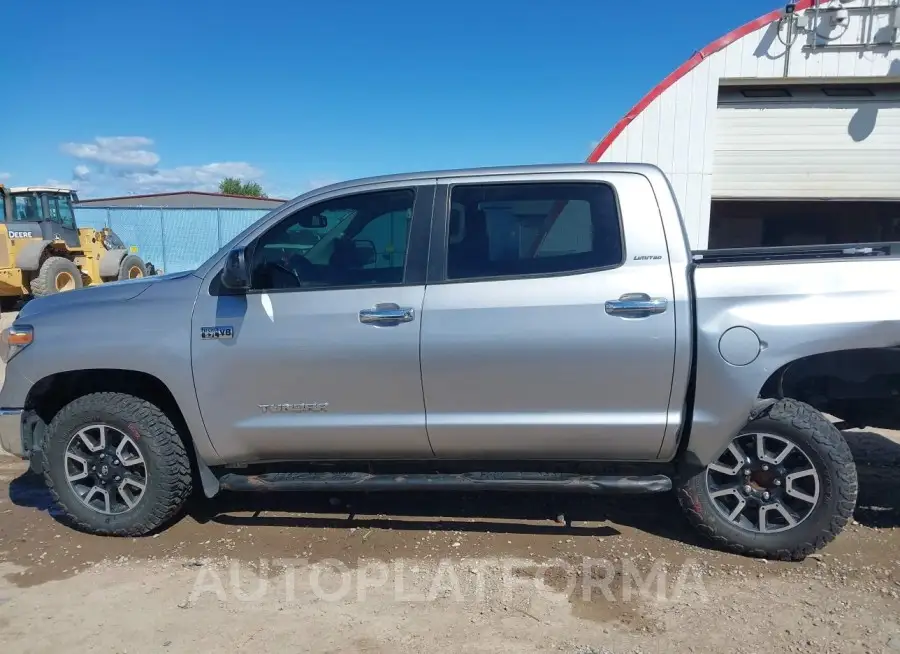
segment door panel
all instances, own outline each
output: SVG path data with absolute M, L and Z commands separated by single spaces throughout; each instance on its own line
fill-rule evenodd
M 429 284 L 425 294 L 422 328 L 422 364 L 429 439 L 437 457 L 648 460 L 657 457 L 665 431 L 674 364 L 675 339 L 674 292 L 661 220 L 649 182 L 642 175 L 608 175 L 615 188 L 624 233 L 625 253 L 617 254 L 619 266 L 575 274 L 536 275 L 528 278 L 486 279 Z M 518 220 L 518 238 L 534 225 L 532 209 L 509 203 L 483 203 L 488 241 Z M 493 273 L 532 269 L 552 271 L 554 260 L 549 256 L 540 263 L 514 257 L 503 260 L 501 244 L 492 241 L 486 251 L 495 258 Z M 572 241 L 553 228 L 543 238 L 542 246 L 574 263 L 587 256 L 581 237 Z M 646 293 L 652 302 L 640 314 L 606 302 L 637 300 L 628 294 Z M 506 211 L 499 226 L 491 227 L 491 211 Z M 584 216 L 569 217 L 569 228 L 574 231 Z M 465 254 L 471 264 L 474 249 Z
M 247 252 L 253 290 L 244 296 L 229 295 L 217 285 L 217 269 L 206 275 L 212 292 L 202 291 L 194 310 L 192 337 L 193 368 L 199 404 L 207 430 L 218 453 L 230 462 L 348 458 L 432 458 L 426 430 L 419 352 L 419 335 L 425 287 L 424 280 L 435 183 L 425 180 L 412 187 L 389 186 L 335 195 L 302 207 L 251 238 Z M 220 328 L 212 334 L 223 338 L 204 338 L 204 328 Z
M 198 400 L 208 432 L 218 453 L 228 460 L 265 460 L 341 457 L 432 457 L 432 452 L 427 440 L 418 351 L 419 328 L 424 286 L 381 289 L 358 289 L 248 295 L 243 297 L 201 295 L 193 318 L 192 349 Z M 359 312 L 387 301 L 414 310 L 414 320 L 381 326 L 360 323 Z M 259 405 L 327 403 L 327 410 L 285 411 L 263 411 Z M 201 339 L 201 327 L 233 326 L 233 339 Z

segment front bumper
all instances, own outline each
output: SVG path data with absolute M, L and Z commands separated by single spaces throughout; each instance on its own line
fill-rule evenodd
M 7 452 L 20 458 L 26 458 L 23 446 L 22 431 L 22 409 L 0 409 L 0 447 Z

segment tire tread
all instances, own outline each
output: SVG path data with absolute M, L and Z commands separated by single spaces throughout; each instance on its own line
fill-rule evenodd
M 830 461 L 838 481 L 833 487 L 838 496 L 836 504 L 827 526 L 811 539 L 805 540 L 789 548 L 749 547 L 731 540 L 717 530 L 718 515 L 708 518 L 698 508 L 700 504 L 689 484 L 682 484 L 677 491 L 678 500 L 690 523 L 704 536 L 722 549 L 742 555 L 789 561 L 801 560 L 824 547 L 838 536 L 852 518 L 856 503 L 858 488 L 856 468 L 850 448 L 840 431 L 823 415 L 808 404 L 790 399 L 782 399 L 765 408 L 756 416 L 756 420 L 766 417 L 809 435 L 819 448 L 819 453 Z M 699 474 L 706 475 L 705 469 Z
M 101 527 L 84 520 L 69 510 L 59 493 L 49 472 L 52 462 L 48 455 L 53 448 L 45 447 L 43 451 L 44 479 L 54 504 L 60 508 L 69 522 L 76 528 L 87 532 L 115 536 L 132 537 L 145 535 L 168 523 L 181 510 L 192 491 L 192 473 L 189 458 L 183 442 L 168 416 L 155 405 L 148 401 L 128 394 L 111 392 L 100 392 L 86 395 L 76 399 L 61 409 L 48 426 L 48 436 L 56 434 L 61 423 L 80 413 L 88 413 L 96 410 L 111 411 L 126 420 L 137 425 L 144 443 L 160 463 L 155 482 L 160 492 L 156 503 L 140 522 L 126 526 L 113 524 Z
M 31 281 L 29 286 L 33 297 L 42 297 L 56 293 L 54 287 L 54 280 L 50 278 L 52 269 L 56 266 L 63 265 L 58 262 L 66 262 L 66 267 L 74 268 L 71 272 L 76 275 L 76 284 L 81 281 L 81 273 L 76 264 L 67 258 L 58 256 L 51 256 L 43 262 L 38 273 Z

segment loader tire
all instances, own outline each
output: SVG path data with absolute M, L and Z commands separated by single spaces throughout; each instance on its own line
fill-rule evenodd
M 45 260 L 41 266 L 37 276 L 30 283 L 31 292 L 33 297 L 42 297 L 61 292 L 82 288 L 83 284 L 81 272 L 75 263 L 63 257 L 51 256 Z
M 184 442 L 168 417 L 159 407 L 143 399 L 123 393 L 100 392 L 82 396 L 65 405 L 49 423 L 43 453 L 44 480 L 65 521 L 78 530 L 99 535 L 134 537 L 146 535 L 168 524 L 182 509 L 192 490 L 192 476 L 190 462 Z
M 842 434 L 827 418 L 807 404 L 784 398 L 774 403 L 747 424 L 711 465 L 681 482 L 678 491 L 679 502 L 692 525 L 719 547 L 739 554 L 781 560 L 802 560 L 836 538 L 852 518 L 858 493 L 857 472 L 850 449 Z
M 119 267 L 118 280 L 124 280 L 141 278 L 146 276 L 146 267 L 142 259 L 138 256 L 134 254 L 127 254 L 122 260 Z

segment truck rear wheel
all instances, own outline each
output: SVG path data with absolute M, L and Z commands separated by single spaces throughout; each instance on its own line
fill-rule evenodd
M 31 282 L 30 286 L 33 297 L 41 297 L 61 292 L 82 288 L 83 284 L 81 272 L 75 263 L 63 257 L 51 256 L 46 259 L 41 266 L 37 276 Z
M 118 280 L 136 279 L 144 277 L 146 273 L 146 268 L 142 259 L 138 256 L 134 254 L 127 254 L 121 261 L 119 269 Z
M 857 497 L 857 474 L 850 449 L 839 430 L 820 413 L 804 403 L 785 399 L 776 402 L 746 426 L 728 445 L 718 458 L 704 470 L 685 480 L 678 491 L 679 501 L 689 520 L 701 533 L 725 549 L 742 554 L 782 560 L 800 560 L 829 543 L 842 531 L 852 516 Z
M 126 394 L 105 392 L 86 395 L 71 402 L 61 409 L 48 426 L 43 455 L 43 466 L 45 482 L 54 500 L 74 527 L 93 534 L 121 536 L 143 536 L 168 523 L 182 508 L 192 489 L 191 469 L 185 446 L 167 415 L 151 402 Z

